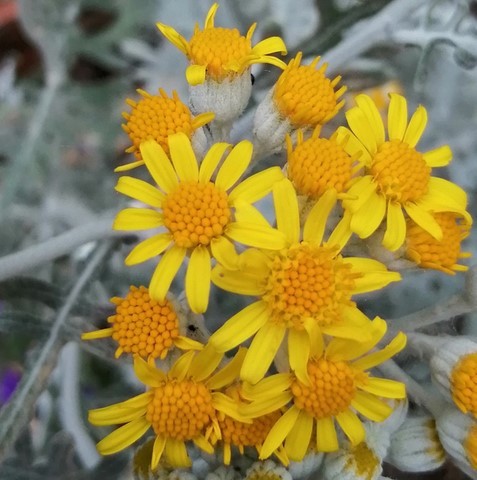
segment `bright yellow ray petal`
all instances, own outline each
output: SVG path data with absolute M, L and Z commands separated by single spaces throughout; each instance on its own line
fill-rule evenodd
M 374 102 L 368 95 L 360 94 L 355 97 L 354 99 L 358 106 L 365 115 L 367 119 L 375 138 L 375 141 L 378 146 L 385 142 L 385 135 L 383 122 L 379 111 L 376 106 Z
M 285 236 L 289 244 L 293 244 L 298 243 L 300 232 L 300 224 L 298 202 L 295 190 L 292 184 L 288 179 L 285 178 L 275 183 L 273 187 L 273 199 L 276 213 L 277 227 Z
M 372 162 L 372 157 L 361 142 L 348 128 L 340 126 L 336 131 L 336 139 L 339 144 L 344 144 L 344 148 L 347 153 L 351 156 L 357 156 L 364 164 L 368 165 Z
M 214 408 L 219 411 L 224 413 L 228 416 L 237 420 L 244 423 L 252 423 L 251 419 L 243 415 L 240 409 L 240 403 L 221 392 L 212 392 L 212 403 Z
M 81 339 L 84 340 L 102 339 L 103 338 L 111 337 L 113 332 L 113 328 L 111 327 L 112 328 L 107 328 L 84 333 L 81 335 Z
M 165 37 L 185 55 L 188 55 L 189 45 L 186 39 L 176 31 L 173 27 L 160 23 L 156 23 L 157 27 Z
M 154 441 L 151 462 L 151 470 L 155 470 L 158 466 L 162 455 L 164 451 L 166 443 L 166 438 L 162 436 L 156 436 L 155 440 Z
M 287 67 L 287 64 L 278 58 L 273 56 L 267 55 L 263 55 L 259 57 L 251 57 L 247 62 L 248 65 L 262 63 L 272 65 L 283 70 Z
M 188 375 L 196 381 L 199 382 L 203 381 L 213 373 L 216 369 L 224 357 L 224 352 L 219 352 L 211 345 L 208 342 L 203 349 L 196 354 L 192 363 L 188 371 Z
M 412 148 L 417 144 L 423 133 L 427 124 L 427 112 L 425 108 L 420 105 L 416 110 L 412 116 L 407 127 L 403 140 L 406 143 Z
M 151 397 L 151 392 L 147 392 L 136 396 L 126 401 L 105 407 L 91 410 L 88 413 L 88 421 L 92 424 L 98 426 L 102 426 L 126 423 L 134 420 L 146 414 L 148 402 L 149 404 Z
M 386 213 L 386 200 L 381 195 L 373 194 L 369 199 L 358 211 L 354 213 L 351 219 L 350 226 L 351 230 L 361 238 L 367 238 L 376 231 L 376 230 L 380 225 Z
M 406 398 L 406 388 L 404 383 L 389 379 L 380 378 L 374 377 L 370 377 L 364 382 L 359 384 L 359 388 L 364 391 L 381 397 L 388 398 L 401 399 Z
M 349 410 L 344 411 L 336 415 L 336 419 L 341 428 L 349 439 L 352 446 L 356 446 L 364 440 L 366 436 L 366 433 L 363 425 L 361 421 L 355 413 Z
M 202 436 L 200 436 L 193 439 L 193 443 L 199 448 L 205 452 L 209 454 L 213 454 L 214 452 L 214 447 Z
M 178 348 L 182 350 L 201 350 L 204 346 L 202 343 L 187 337 L 181 336 L 179 336 L 174 339 L 174 345 Z
M 311 210 L 306 220 L 304 227 L 303 237 L 306 242 L 317 244 L 321 244 L 325 230 L 328 217 L 336 203 L 337 195 L 336 191 L 333 189 L 325 192 Z
M 248 203 L 254 203 L 271 192 L 274 183 L 285 177 L 279 167 L 271 167 L 255 174 L 238 184 L 229 194 L 229 201 L 233 203 L 235 200 L 240 199 Z
M 206 66 L 193 64 L 187 67 L 186 72 L 186 78 L 189 85 L 194 86 L 199 85 L 204 83 L 206 76 Z
M 164 233 L 155 235 L 141 242 L 133 248 L 124 261 L 127 266 L 131 266 L 136 264 L 141 263 L 161 254 L 168 248 L 172 241 L 172 236 L 168 233 Z
M 240 408 L 240 412 L 245 416 L 249 418 L 255 418 L 271 413 L 280 409 L 286 405 L 292 400 L 293 396 L 289 390 L 282 392 L 277 394 L 272 397 L 253 402 L 249 404 L 245 404 Z
M 352 233 L 350 226 L 352 214 L 347 210 L 345 210 L 342 219 L 338 223 L 330 235 L 326 243 L 330 246 L 338 246 L 340 251 L 344 248 L 347 243 L 352 235 L 353 231 Z
M 329 325 L 321 327 L 322 333 L 334 337 L 337 339 L 344 339 L 355 340 L 356 342 L 360 342 L 365 341 L 369 339 L 369 333 L 365 330 L 359 325 L 354 324 L 350 322 L 344 322 L 334 325 Z
M 432 214 L 426 211 L 416 204 L 409 203 L 404 205 L 406 211 L 413 221 L 426 231 L 437 240 L 442 240 L 443 233 L 441 227 L 432 215 Z
M 363 276 L 354 280 L 353 294 L 365 293 L 383 288 L 392 282 L 401 280 L 401 276 L 398 272 L 388 271 L 383 264 L 375 260 L 356 257 L 349 257 L 344 260 L 353 266 L 352 271 L 355 272 L 362 272 Z
M 114 230 L 127 230 L 125 231 L 143 230 L 157 228 L 163 225 L 163 216 L 155 210 L 142 208 L 127 208 L 119 211 L 112 225 Z
M 287 412 L 274 424 L 260 450 L 259 458 L 263 460 L 269 457 L 283 442 L 294 426 L 300 413 L 300 410 L 294 406 L 293 406 L 287 410 Z
M 252 205 L 241 200 L 236 200 L 234 205 L 235 209 L 235 220 L 238 222 L 252 223 L 257 224 L 266 228 L 271 228 L 270 224 L 259 210 Z
M 239 377 L 240 369 L 243 363 L 247 350 L 244 348 L 239 348 L 237 352 L 233 358 L 228 362 L 226 366 L 221 369 L 210 378 L 207 382 L 207 387 L 212 390 L 216 390 L 224 387 L 230 384 Z
M 141 437 L 143 436 L 146 431 L 150 428 L 150 423 L 144 418 L 139 418 L 120 427 L 108 435 L 97 444 L 97 449 L 100 454 L 105 455 L 110 455 L 118 452 L 128 447 Z
M 356 197 L 353 199 L 343 199 L 343 207 L 353 213 L 357 211 L 374 195 L 376 195 L 376 185 L 370 175 L 365 175 L 357 180 L 350 188 L 347 193 L 351 197 Z
M 303 383 L 310 386 L 310 383 L 307 368 L 311 347 L 309 333 L 305 330 L 298 330 L 291 328 L 288 333 L 288 351 L 290 367 L 298 379 Z
M 292 381 L 292 375 L 288 373 L 280 373 L 267 376 L 255 385 L 245 382 L 242 385 L 241 391 L 244 397 L 245 398 L 252 401 L 257 400 L 259 401 L 273 398 L 289 389 Z
M 246 270 L 228 270 L 219 265 L 218 265 L 212 270 L 212 274 L 211 278 L 213 283 L 224 290 L 243 295 L 251 295 L 258 296 L 264 293 L 264 286 L 254 274 Z
M 450 162 L 452 158 L 452 151 L 448 145 L 445 145 L 429 151 L 423 154 L 423 157 L 427 165 L 433 168 L 438 167 L 442 167 L 447 166 Z
M 178 179 L 170 160 L 160 145 L 154 141 L 150 140 L 141 143 L 140 147 L 141 155 L 145 162 L 148 170 L 155 181 L 162 191 L 168 193 L 177 188 L 178 184 Z
M 321 357 L 324 351 L 324 340 L 322 332 L 320 328 L 317 324 L 315 319 L 309 318 L 304 320 L 304 326 L 309 335 L 310 341 L 310 356 Z
M 403 245 L 406 235 L 406 223 L 401 205 L 390 201 L 387 208 L 387 219 L 386 217 L 387 224 L 382 243 L 388 250 L 395 251 Z
M 214 3 L 210 8 L 207 14 L 204 24 L 204 29 L 211 28 L 215 27 L 214 26 L 214 22 L 216 14 L 217 11 L 219 7 L 218 3 Z
M 380 422 L 387 418 L 393 411 L 392 407 L 382 400 L 371 394 L 366 392 L 356 391 L 350 405 L 359 412 L 358 413 L 375 422 Z
M 253 150 L 253 144 L 247 140 L 243 140 L 233 147 L 233 148 L 224 161 L 217 174 L 215 184 L 220 188 L 226 191 L 230 189 L 239 179 L 243 175 L 251 161 Z
M 161 207 L 165 197 L 163 193 L 148 183 L 132 177 L 126 176 L 121 176 L 115 186 L 115 190 L 134 199 L 153 207 Z
M 367 370 L 376 366 L 384 362 L 392 357 L 398 353 L 405 348 L 407 340 L 406 334 L 399 332 L 393 340 L 385 347 L 381 350 L 370 354 L 363 357 L 353 362 L 353 366 L 362 370 Z
M 207 112 L 199 114 L 192 119 L 192 128 L 195 130 L 210 122 L 214 120 L 215 116 L 216 115 L 212 112 Z
M 240 374 L 241 379 L 254 384 L 263 378 L 271 365 L 286 332 L 286 327 L 277 325 L 270 322 L 262 326 L 255 335 L 250 346 L 243 363 Z
M 407 101 L 403 96 L 396 94 L 390 94 L 390 102 L 388 110 L 388 132 L 389 140 L 402 140 L 405 134 L 407 126 Z
M 210 256 L 208 248 L 204 246 L 198 246 L 193 249 L 187 269 L 185 280 L 185 286 L 186 294 L 190 308 L 195 313 L 202 313 L 206 311 L 208 306 L 210 289 L 210 281 L 211 273 Z
M 120 173 L 131 170 L 139 166 L 141 166 L 145 164 L 146 163 L 142 160 L 138 161 L 132 162 L 116 167 L 114 170 L 115 173 Z
M 215 347 L 218 351 L 225 352 L 230 350 L 249 338 L 257 332 L 268 320 L 268 308 L 265 302 L 259 301 L 246 307 L 225 322 L 225 324 L 216 331 L 212 335 L 209 339 L 209 343 Z
M 239 257 L 232 242 L 230 242 L 227 238 L 223 236 L 219 236 L 212 239 L 210 245 L 212 256 L 216 259 L 218 263 L 222 265 L 228 270 L 237 270 L 239 267 Z
M 297 418 L 293 427 L 286 438 L 285 443 L 285 450 L 290 460 L 298 462 L 302 461 L 307 453 L 310 444 L 314 420 L 309 414 L 304 411 L 301 411 Z
M 180 181 L 187 182 L 197 182 L 199 169 L 197 160 L 189 139 L 184 133 L 180 132 L 168 136 L 168 141 L 171 159 Z
M 181 381 L 187 377 L 193 360 L 194 360 L 197 353 L 191 350 L 181 355 L 174 363 L 170 369 L 168 373 L 168 378 L 173 378 Z
M 316 419 L 316 447 L 317 451 L 322 452 L 331 452 L 335 451 L 339 449 L 338 439 L 336 429 L 334 423 L 334 419 L 331 417 L 324 417 L 326 418 Z
M 152 299 L 163 301 L 173 280 L 184 260 L 186 253 L 186 249 L 180 247 L 174 246 L 166 251 L 162 258 L 160 260 L 154 272 L 149 285 L 149 293 Z
M 192 463 L 188 455 L 184 441 L 168 438 L 166 442 L 165 454 L 168 462 L 172 467 L 177 468 L 183 468 L 190 467 Z
M 441 199 L 444 204 L 448 203 L 465 209 L 467 205 L 467 194 L 464 189 L 454 183 L 442 178 L 434 177 L 429 178 L 429 195 L 431 195 L 437 199 Z
M 243 244 L 243 245 L 272 250 L 279 250 L 286 247 L 287 243 L 286 239 L 283 233 L 276 229 L 269 227 L 265 227 L 257 224 L 246 222 L 235 222 L 226 226 L 225 230 L 225 234 L 233 240 Z
M 261 41 L 255 45 L 252 49 L 252 54 L 260 56 L 278 52 L 283 55 L 287 55 L 287 48 L 284 42 L 281 38 L 277 36 L 272 36 L 274 37 L 269 37 Z
M 377 148 L 376 138 L 372 127 L 363 111 L 357 107 L 353 107 L 345 113 L 346 118 L 351 130 L 365 147 L 368 152 L 372 155 L 376 154 Z
M 213 144 L 206 154 L 200 166 L 199 175 L 199 180 L 201 183 L 205 183 L 209 182 L 213 175 L 222 158 L 225 153 L 231 146 L 230 144 L 222 142 Z
M 159 387 L 166 378 L 166 376 L 163 372 L 156 368 L 148 364 L 145 360 L 138 356 L 134 357 L 134 371 L 139 380 L 146 385 L 150 387 Z

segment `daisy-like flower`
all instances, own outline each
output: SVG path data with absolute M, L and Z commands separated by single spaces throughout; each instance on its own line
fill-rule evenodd
M 211 257 L 231 268 L 236 268 L 236 253 L 232 241 L 237 241 L 246 245 L 279 249 L 286 244 L 283 234 L 271 228 L 253 222 L 253 217 L 247 216 L 247 204 L 258 200 L 270 192 L 273 184 L 284 177 L 278 167 L 273 167 L 248 178 L 233 188 L 250 163 L 253 148 L 250 142 L 242 141 L 232 149 L 218 170 L 214 181 L 212 177 L 223 155 L 230 145 L 223 143 L 213 145 L 199 167 L 189 140 L 185 134 L 178 133 L 168 137 L 171 161 L 160 145 L 153 141 L 143 142 L 140 147 L 142 157 L 158 188 L 144 181 L 126 176 L 121 177 L 116 186 L 117 191 L 144 203 L 152 208 L 127 208 L 119 212 L 112 227 L 117 230 L 146 230 L 160 228 L 164 230 L 141 242 L 132 250 L 125 260 L 126 265 L 133 265 L 162 255 L 149 286 L 149 295 L 156 300 L 163 301 L 172 281 L 187 255 L 190 257 L 185 280 L 185 290 L 192 312 L 201 313 L 207 309 L 210 286 Z
M 220 27 L 215 27 L 214 22 L 218 4 L 214 3 L 208 11 L 203 31 L 197 26 L 189 42 L 172 27 L 160 23 L 156 24 L 162 34 L 190 60 L 190 64 L 186 72 L 186 77 L 190 85 L 202 84 L 209 77 L 218 82 L 244 74 L 252 64 L 261 63 L 266 63 L 282 67 L 284 62 L 268 54 L 280 52 L 285 55 L 288 51 L 282 39 L 278 37 L 271 37 L 260 42 L 252 47 L 252 37 L 257 24 L 250 27 L 244 38 L 236 28 L 232 29 Z
M 128 447 L 141 437 L 152 427 L 155 435 L 155 439 L 152 451 L 151 470 L 155 470 L 164 453 L 167 462 L 173 467 L 186 467 L 191 465 L 186 448 L 186 443 L 192 442 L 201 449 L 211 454 L 214 450 L 208 439 L 212 431 L 220 438 L 220 431 L 217 419 L 218 412 L 224 412 L 228 415 L 241 420 L 245 420 L 238 412 L 238 405 L 233 400 L 217 390 L 222 385 L 233 382 L 237 376 L 238 370 L 227 366 L 213 374 L 222 357 L 213 350 L 206 347 L 199 353 L 191 351 L 184 354 L 174 363 L 169 372 L 165 373 L 138 357 L 134 361 L 134 369 L 139 380 L 149 387 L 148 391 L 123 402 L 89 411 L 89 421 L 95 425 L 107 425 L 124 424 L 101 440 L 97 445 L 98 451 L 103 455 L 114 454 Z
M 452 154 L 449 146 L 442 146 L 425 153 L 418 152 L 415 147 L 425 128 L 427 121 L 427 113 L 424 107 L 419 106 L 408 123 L 407 114 L 407 103 L 405 97 L 392 93 L 388 113 L 388 139 L 386 139 L 384 127 L 380 114 L 373 101 L 367 95 L 357 95 L 356 100 L 357 106 L 346 112 L 346 117 L 351 130 L 344 127 L 338 129 L 339 135 L 348 135 L 349 139 L 345 148 L 350 155 L 361 152 L 361 160 L 366 168 L 365 175 L 350 188 L 349 195 L 356 197 L 343 201 L 344 208 L 352 214 L 350 228 L 362 238 L 366 238 L 374 233 L 384 219 L 386 219 L 386 228 L 382 244 L 393 252 L 403 245 L 406 237 L 406 220 L 405 213 L 422 228 L 438 240 L 442 240 L 443 234 L 441 227 L 431 212 L 454 212 L 464 217 L 468 223 L 472 222 L 466 210 L 466 193 L 458 186 L 444 179 L 431 176 L 431 168 L 445 166 L 450 162 Z
M 297 143 L 294 149 L 291 138 L 288 134 L 286 138 L 287 152 L 287 174 L 299 194 L 316 200 L 328 190 L 333 188 L 341 198 L 353 181 L 353 177 L 362 166 L 357 162 L 360 154 L 349 155 L 345 150 L 346 139 L 338 141 L 336 132 L 328 139 L 319 137 L 321 128 L 319 125 L 314 131 L 311 137 L 304 140 L 302 129 L 297 131 Z
M 261 298 L 233 316 L 209 338 L 209 342 L 219 351 L 226 352 L 254 335 L 241 370 L 241 378 L 252 383 L 259 381 L 265 374 L 272 362 L 284 337 L 288 336 L 288 352 L 290 365 L 300 379 L 307 381 L 307 365 L 312 345 L 323 345 L 323 334 L 360 340 L 367 339 L 370 321 L 357 307 L 351 299 L 353 294 L 377 290 L 400 278 L 399 273 L 387 271 L 384 265 L 374 260 L 361 258 L 343 258 L 340 253 L 349 238 L 349 230 L 346 217 L 339 223 L 326 242 L 322 242 L 328 215 L 336 203 L 336 191 L 328 190 L 311 210 L 304 225 L 302 239 L 296 193 L 290 181 L 284 179 L 273 186 L 273 193 L 278 229 L 287 239 L 287 247 L 275 252 L 250 249 L 241 254 L 241 269 L 232 271 L 222 264 L 214 268 L 212 279 L 215 284 L 224 289 L 239 294 L 256 295 Z M 256 211 L 257 222 L 260 214 Z
M 406 232 L 406 256 L 420 267 L 438 270 L 451 275 L 454 275 L 456 271 L 467 271 L 468 267 L 457 263 L 460 259 L 471 258 L 471 253 L 461 251 L 461 243 L 469 235 L 470 227 L 459 215 L 451 212 L 443 212 L 432 214 L 442 231 L 442 239 L 438 240 L 411 219 L 407 219 Z
M 292 401 L 291 405 L 271 430 L 261 449 L 260 458 L 266 458 L 285 440 L 285 451 L 291 460 L 300 461 L 305 455 L 312 441 L 312 433 L 314 430 L 317 438 L 313 441 L 318 451 L 331 452 L 339 449 L 337 432 L 335 426 L 335 420 L 348 438 L 352 446 L 358 446 L 365 438 L 365 429 L 357 413 L 375 422 L 384 421 L 392 412 L 392 407 L 379 397 L 388 398 L 405 398 L 405 387 L 402 383 L 387 379 L 371 377 L 368 370 L 387 360 L 404 348 L 406 343 L 405 335 L 400 333 L 383 349 L 369 353 L 383 337 L 386 331 L 386 321 L 376 317 L 369 328 L 371 339 L 361 343 L 347 339 L 333 338 L 326 347 L 318 343 L 312 345 L 311 357 L 307 364 L 307 384 L 300 380 L 294 373 L 288 374 L 282 373 L 269 376 L 247 390 L 247 398 L 253 402 L 240 408 L 245 416 L 255 417 L 282 408 Z
M 115 169 L 116 172 L 127 171 L 144 164 L 140 154 L 140 144 L 147 140 L 154 140 L 163 148 L 165 152 L 169 154 L 169 147 L 167 141 L 168 136 L 174 133 L 183 132 L 193 143 L 198 129 L 214 119 L 214 114 L 210 111 L 194 117 L 187 106 L 180 99 L 175 90 L 170 98 L 163 89 L 159 89 L 159 95 L 152 95 L 140 89 L 138 91 L 143 98 L 136 102 L 130 99 L 125 102 L 132 108 L 130 113 L 123 113 L 126 123 L 121 125 L 133 144 L 125 151 L 135 154 L 137 161 L 126 164 Z
M 138 287 L 132 286 L 125 298 L 114 297 L 110 300 L 116 307 L 115 314 L 107 318 L 112 327 L 85 333 L 80 337 L 84 340 L 90 340 L 111 337 L 117 342 L 118 346 L 114 357 L 119 358 L 123 353 L 130 354 L 136 354 L 152 362 L 157 358 L 164 359 L 170 350 L 175 347 L 183 349 L 202 349 L 202 344 L 185 336 L 185 318 L 175 302 L 170 299 L 159 301 L 150 298 L 148 289 L 143 286 Z

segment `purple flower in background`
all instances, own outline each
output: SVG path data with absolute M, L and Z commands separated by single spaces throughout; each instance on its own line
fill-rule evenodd
M 7 367 L 0 375 L 0 407 L 7 402 L 14 392 L 21 378 L 21 371 L 16 367 Z

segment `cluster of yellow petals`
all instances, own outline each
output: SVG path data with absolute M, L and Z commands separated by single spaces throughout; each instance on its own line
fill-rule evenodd
M 362 442 L 351 449 L 349 457 L 350 457 L 346 464 L 345 469 L 348 470 L 352 470 L 356 474 L 358 478 L 374 478 L 376 471 L 381 465 L 381 461 L 368 446 L 366 442 Z
M 463 356 L 458 362 L 452 371 L 451 378 L 451 390 L 454 401 L 459 408 L 465 413 L 469 412 L 477 418 L 477 353 L 474 353 Z

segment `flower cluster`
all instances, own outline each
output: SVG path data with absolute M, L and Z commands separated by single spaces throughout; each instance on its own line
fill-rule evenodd
M 197 26 L 189 41 L 169 26 L 158 23 L 160 32 L 189 59 L 186 75 L 190 88 L 190 109 L 174 92 L 171 99 L 162 89 L 157 96 L 140 90 L 141 100 L 127 102 L 131 109 L 123 126 L 131 141 L 133 160 L 115 171 L 140 170 L 150 181 L 122 174 L 117 181 L 116 191 L 136 201 L 116 214 L 113 229 L 142 232 L 141 239 L 124 259 L 127 267 L 155 259 L 157 263 L 148 287 L 132 287 L 124 298 L 112 298 L 117 311 L 109 318 L 110 328 L 83 334 L 85 340 L 110 337 L 117 343 L 116 356 L 132 354 L 136 376 L 146 387 L 146 392 L 120 403 L 90 411 L 89 420 L 96 425 L 124 424 L 98 443 L 98 450 L 107 456 L 127 447 L 152 428 L 154 436 L 150 468 L 157 469 L 162 459 L 174 467 L 191 466 L 186 446 L 192 443 L 209 454 L 222 447 L 224 464 L 231 463 L 232 448 L 255 447 L 261 460 L 274 455 L 284 464 L 302 461 L 309 452 L 335 452 L 345 443 L 373 458 L 364 442 L 368 424 L 386 420 L 393 411 L 393 399 L 405 399 L 405 385 L 371 371 L 406 347 L 406 336 L 400 332 L 382 344 L 388 325 L 381 317 L 368 318 L 357 303 L 356 295 L 378 291 L 401 279 L 401 274 L 366 254 L 351 255 L 349 247 L 376 237 L 384 249 L 421 267 L 452 273 L 466 268 L 457 262 L 467 256 L 460 248 L 471 224 L 465 191 L 431 171 L 448 164 L 452 153 L 446 145 L 424 153 L 415 148 L 428 122 L 425 108 L 420 105 L 408 121 L 406 98 L 391 93 L 385 129 L 378 106 L 367 95 L 357 95 L 356 105 L 345 112 L 348 125 L 324 137 L 320 129 L 344 107 L 342 79 L 326 77 L 326 64 L 319 65 L 319 57 L 307 65 L 299 54 L 287 64 L 273 54 L 287 54 L 284 42 L 277 36 L 252 44 L 255 23 L 243 37 L 238 30 L 215 26 L 216 3 L 207 14 L 203 30 Z M 253 302 L 228 319 L 218 319 L 220 325 L 205 343 L 186 337 L 186 310 L 207 316 L 211 284 L 233 294 L 255 297 Z M 281 70 L 278 80 L 257 108 L 250 139 L 229 144 L 231 126 L 247 105 L 251 92 L 251 64 L 267 63 Z M 466 399 L 465 374 L 454 374 L 458 407 L 476 414 L 475 398 Z M 286 166 L 260 169 L 259 155 L 286 152 Z M 186 307 L 176 300 L 173 290 L 185 291 Z M 263 198 L 271 198 L 271 211 L 262 212 Z M 473 357 L 459 368 L 472 370 L 476 361 Z M 155 363 L 172 355 L 169 368 Z M 226 354 L 239 347 L 234 357 Z M 279 373 L 269 373 L 274 364 Z

